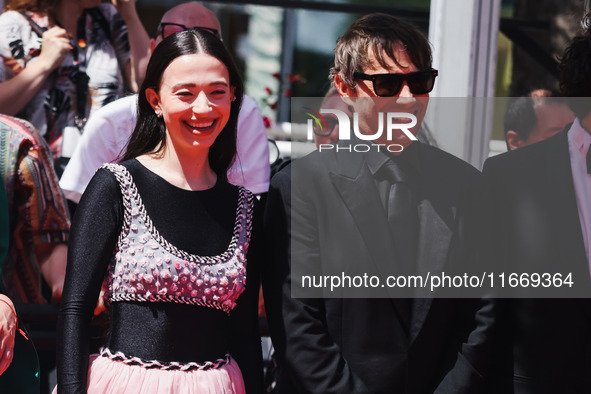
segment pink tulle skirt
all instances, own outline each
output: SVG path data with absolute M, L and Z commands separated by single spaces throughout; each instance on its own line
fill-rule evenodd
M 230 362 L 215 369 L 182 371 L 176 370 L 149 369 L 138 365 L 130 365 L 94 354 L 90 358 L 88 378 L 88 394 L 192 394 L 241 394 L 245 393 L 243 378 L 239 367 L 235 360 L 231 358 Z M 57 394 L 57 386 L 52 393 Z

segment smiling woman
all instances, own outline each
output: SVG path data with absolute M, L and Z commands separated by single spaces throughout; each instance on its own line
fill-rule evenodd
M 121 164 L 108 164 L 97 172 L 82 197 L 72 227 L 70 256 L 59 323 L 58 384 L 61 392 L 122 392 L 163 393 L 194 392 L 227 393 L 262 392 L 262 361 L 258 328 L 258 281 L 256 262 L 257 227 L 253 218 L 255 199 L 245 188 L 229 185 L 226 174 L 236 152 L 236 123 L 243 93 L 242 82 L 230 56 L 219 39 L 208 31 L 193 29 L 173 34 L 162 41 L 154 50 L 138 100 L 138 121 Z M 88 323 L 102 284 L 112 318 L 111 331 L 106 347 L 90 357 L 84 345 L 88 339 Z
M 177 155 L 182 154 L 188 154 L 192 157 L 195 149 L 204 150 L 205 155 L 202 157 L 207 157 L 206 153 L 228 121 L 231 110 L 231 103 L 235 99 L 234 88 L 230 86 L 228 70 L 222 62 L 212 56 L 204 54 L 193 54 L 182 56 L 172 61 L 163 75 L 159 94 L 152 88 L 146 89 L 146 98 L 156 113 L 162 115 L 167 128 L 167 144 L 170 149 L 174 149 Z M 195 65 L 199 63 L 200 67 L 196 69 Z
M 143 155 L 151 159 L 155 158 L 161 153 L 165 155 L 178 154 L 176 145 L 167 152 L 166 148 L 174 139 L 173 134 L 199 122 L 216 120 L 216 132 L 208 155 L 200 158 L 206 158 L 210 168 L 218 176 L 224 177 L 236 154 L 236 125 L 243 92 L 243 85 L 237 70 L 229 53 L 216 37 L 208 31 L 197 28 L 168 37 L 178 37 L 179 41 L 172 40 L 173 45 L 161 45 L 172 43 L 165 39 L 155 50 L 148 67 L 145 81 L 140 91 L 138 102 L 139 115 L 137 124 L 123 159 L 126 160 Z M 191 157 L 193 164 L 196 157 Z

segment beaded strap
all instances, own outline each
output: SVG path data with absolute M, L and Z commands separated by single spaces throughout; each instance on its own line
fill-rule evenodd
M 123 301 L 138 302 L 146 301 L 153 302 L 170 302 L 180 304 L 196 305 L 201 306 L 208 307 L 224 311 L 228 314 L 231 312 L 232 308 L 229 304 L 222 304 L 212 301 L 186 297 L 182 297 L 170 295 L 164 295 L 152 294 L 148 296 L 137 294 L 113 294 L 109 297 L 111 302 Z
M 118 237 L 118 241 L 117 243 L 118 247 L 128 234 L 130 230 L 131 220 L 131 197 L 127 191 L 127 189 L 132 183 L 130 178 L 124 176 L 124 170 L 126 171 L 125 167 L 117 164 L 111 163 L 107 163 L 102 166 L 111 171 L 115 176 L 118 181 L 121 190 L 123 201 L 124 208 L 123 217 L 123 222 L 122 229 Z
M 242 225 L 240 218 L 246 219 L 246 235 L 245 244 L 248 245 L 250 241 L 252 226 L 252 217 L 254 205 L 254 195 L 244 187 L 239 186 L 239 199 L 236 210 L 236 218 L 232 238 L 227 250 L 221 254 L 216 256 L 199 256 L 191 254 L 179 249 L 163 238 L 153 224 L 145 209 L 143 202 L 131 175 L 125 167 L 119 164 L 109 163 L 102 166 L 109 169 L 115 176 L 119 182 L 123 196 L 124 210 L 124 221 L 122 230 L 119 236 L 118 245 L 126 237 L 130 230 L 132 199 L 134 200 L 139 210 L 139 214 L 144 218 L 146 225 L 155 241 L 159 243 L 164 249 L 176 256 L 191 262 L 213 265 L 231 257 L 237 247 Z
M 99 353 L 101 357 L 106 357 L 114 361 L 119 361 L 131 366 L 140 366 L 147 369 L 174 370 L 183 371 L 188 371 L 199 370 L 204 371 L 212 369 L 217 369 L 224 365 L 228 364 L 230 361 L 230 354 L 226 354 L 224 358 L 217 359 L 216 361 L 208 361 L 202 364 L 200 364 L 195 362 L 185 363 L 174 362 L 166 363 L 155 360 L 148 360 L 150 361 L 143 360 L 137 357 L 129 357 L 121 352 L 112 353 L 110 349 L 104 347 L 101 348 Z

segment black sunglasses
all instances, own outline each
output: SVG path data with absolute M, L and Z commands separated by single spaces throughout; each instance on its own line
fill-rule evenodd
M 404 80 L 406 81 L 411 92 L 416 95 L 422 95 L 431 92 L 434 86 L 435 80 L 438 74 L 438 70 L 431 68 L 427 70 L 403 74 L 402 73 L 380 74 L 370 75 L 358 72 L 354 72 L 353 77 L 357 79 L 373 81 L 373 89 L 376 95 L 382 97 L 390 97 L 398 95 L 402 88 Z
M 211 28 L 195 26 L 197 27 L 188 27 L 184 25 L 175 23 L 168 23 L 164 22 L 159 25 L 159 27 L 157 32 L 157 36 L 161 35 L 163 39 L 175 33 L 187 30 L 196 29 L 208 32 L 216 37 L 221 40 L 221 36 L 218 30 Z

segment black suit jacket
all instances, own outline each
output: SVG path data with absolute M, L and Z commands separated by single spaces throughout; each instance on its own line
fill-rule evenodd
M 499 370 L 511 372 L 513 383 L 498 390 L 503 393 L 573 393 L 591 393 L 591 300 L 583 298 L 591 296 L 591 284 L 579 219 L 568 149 L 567 130 L 539 143 L 487 159 L 483 170 L 489 193 L 493 222 L 491 238 L 498 271 L 522 273 L 527 272 L 572 273 L 574 288 L 567 298 L 547 298 L 561 296 L 550 288 L 538 293 L 518 292 L 515 299 L 499 300 L 499 342 L 497 358 Z M 500 375 L 497 381 L 504 381 L 506 377 Z M 531 294 L 537 298 L 525 298 Z
M 397 297 L 371 298 L 348 298 L 347 294 L 324 294 L 329 297 L 292 298 L 288 254 L 282 254 L 281 247 L 269 256 L 277 277 L 265 280 L 274 290 L 265 293 L 273 339 L 295 385 L 302 392 L 327 393 L 386 393 L 479 392 L 482 379 L 477 353 L 488 321 L 483 319 L 479 330 L 475 330 L 474 314 L 481 304 L 474 300 L 458 300 L 423 298 L 413 300 L 411 316 L 406 310 L 408 301 Z M 267 232 L 286 248 L 291 247 L 292 273 L 296 262 L 325 273 L 342 263 L 341 270 L 352 275 L 369 268 L 384 279 L 385 275 L 396 272 L 396 240 L 391 237 L 385 212 L 363 154 L 343 152 L 315 152 L 292 163 L 290 184 L 285 170 L 272 180 L 266 214 Z M 419 204 L 419 227 L 417 272 L 440 272 L 461 253 L 461 212 L 479 175 L 478 171 L 464 162 L 436 148 L 420 144 L 419 155 L 422 176 L 419 182 L 422 198 Z M 285 213 L 279 209 L 291 206 L 291 225 L 286 227 Z M 280 236 L 281 227 L 286 235 L 294 228 L 290 243 Z

